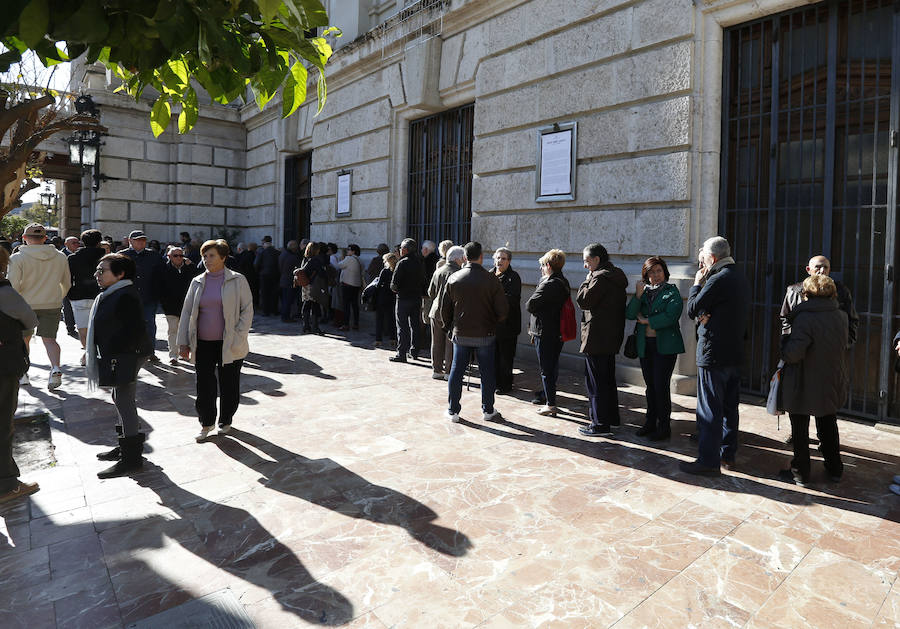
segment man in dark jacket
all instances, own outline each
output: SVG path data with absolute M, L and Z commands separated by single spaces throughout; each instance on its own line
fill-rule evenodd
M 168 331 L 168 350 L 171 365 L 177 365 L 179 348 L 177 342 L 177 334 L 180 321 L 180 317 L 186 294 L 191 281 L 199 272 L 197 266 L 187 258 L 182 248 L 177 246 L 171 246 L 167 253 L 167 262 L 164 267 L 163 274 L 163 285 L 160 302 L 167 321 Z
M 259 277 L 260 302 L 264 316 L 271 316 L 277 313 L 277 307 L 280 275 L 279 268 L 279 251 L 273 247 L 271 235 L 262 238 L 262 249 L 258 251 L 254 265 Z
M 79 338 L 83 348 L 85 344 L 90 312 L 93 302 L 99 291 L 96 281 L 95 274 L 97 264 L 106 251 L 99 246 L 102 236 L 100 231 L 93 229 L 81 233 L 81 242 L 85 245 L 68 257 L 68 262 L 71 278 L 71 287 L 66 298 L 72 303 L 73 315 Z
M 301 266 L 302 258 L 299 253 L 298 241 L 290 240 L 279 256 L 279 286 L 281 293 L 281 303 L 280 310 L 282 322 L 292 322 L 292 307 L 296 304 L 298 296 L 298 288 L 294 286 L 294 270 Z
M 451 422 L 458 423 L 463 379 L 472 350 L 477 354 L 481 386 L 483 421 L 500 421 L 502 416 L 494 409 L 495 383 L 495 345 L 497 325 L 507 318 L 509 306 L 498 277 L 482 267 L 483 256 L 482 245 L 477 242 L 469 242 L 464 247 L 467 261 L 462 269 L 450 276 L 440 296 L 440 316 L 445 328 L 452 336 L 454 351 L 448 386 L 449 390 L 449 406 L 446 416 Z
M 248 280 L 253 298 L 254 308 L 258 310 L 259 304 L 259 278 L 254 265 L 255 260 L 258 247 L 257 243 L 252 242 L 247 245 L 246 249 L 240 250 L 237 256 L 237 271 L 244 275 Z
M 581 333 L 581 351 L 585 356 L 585 383 L 589 401 L 590 426 L 580 427 L 578 432 L 587 436 L 607 436 L 611 434 L 611 426 L 620 426 L 620 421 L 615 374 L 615 357 L 621 346 L 624 336 L 627 278 L 622 270 L 612 264 L 606 249 L 600 243 L 593 243 L 583 250 L 583 261 L 588 273 L 577 294 L 577 303 L 582 310 Z
M 513 365 L 515 357 L 518 337 L 521 332 L 521 279 L 519 275 L 511 266 L 512 251 L 505 247 L 501 247 L 494 251 L 493 257 L 495 265 L 492 272 L 500 282 L 508 303 L 508 314 L 506 319 L 498 325 L 496 335 L 496 351 L 497 393 L 505 394 L 511 392 L 513 384 Z
M 719 475 L 721 463 L 728 469 L 733 465 L 736 452 L 739 423 L 739 388 L 744 340 L 750 301 L 749 285 L 743 273 L 738 270 L 732 257 L 729 244 L 724 238 L 717 236 L 705 241 L 699 253 L 700 266 L 688 298 L 688 316 L 699 323 L 696 356 L 698 372 L 697 408 L 696 413 L 699 432 L 699 452 L 697 461 L 680 463 L 680 469 L 686 473 L 704 475 Z
M 130 232 L 128 239 L 131 246 L 121 252 L 134 260 L 136 267 L 136 276 L 134 284 L 140 296 L 143 307 L 144 319 L 151 345 L 155 348 L 156 332 L 156 314 L 159 307 L 159 300 L 164 262 L 159 252 L 147 249 L 147 237 L 140 229 Z M 152 352 L 149 357 L 150 362 L 159 362 L 159 358 Z
M 34 493 L 39 490 L 38 484 L 22 482 L 18 477 L 20 472 L 12 456 L 14 427 L 14 416 L 17 406 L 19 379 L 26 373 L 28 365 L 28 356 L 23 337 L 23 332 L 34 329 L 38 324 L 38 318 L 22 297 L 12 288 L 9 281 L 2 279 L 0 283 L 0 504 L 8 502 Z M 0 277 L 5 277 L 8 254 L 3 250 L 0 254 Z
M 407 351 L 416 360 L 421 344 L 419 328 L 424 279 L 422 265 L 417 254 L 417 244 L 415 240 L 408 238 L 403 240 L 400 246 L 401 258 L 396 265 L 391 282 L 391 289 L 397 296 L 396 313 L 398 340 L 397 354 L 389 359 L 393 362 L 406 362 Z

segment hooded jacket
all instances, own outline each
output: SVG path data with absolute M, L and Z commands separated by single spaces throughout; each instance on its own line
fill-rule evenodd
M 52 245 L 22 245 L 17 252 L 10 257 L 7 278 L 15 291 L 21 295 L 32 309 L 37 310 L 57 309 L 61 307 L 63 299 L 68 293 L 71 287 L 71 277 L 67 257 Z
M 616 355 L 620 349 L 624 336 L 627 278 L 622 270 L 608 261 L 601 264 L 597 270 L 590 272 L 578 290 L 576 301 L 582 310 L 581 321 L 581 352 L 588 355 Z

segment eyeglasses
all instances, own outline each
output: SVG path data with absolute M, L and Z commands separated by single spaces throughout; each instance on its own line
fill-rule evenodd
M 168 257 L 175 258 L 182 258 L 185 256 L 182 254 L 170 254 L 170 256 Z

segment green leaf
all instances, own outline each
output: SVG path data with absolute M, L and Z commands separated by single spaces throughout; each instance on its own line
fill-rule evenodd
M 207 40 L 206 29 L 202 22 L 198 24 L 198 54 L 200 59 L 203 64 L 208 66 L 211 64 L 212 60 Z
M 277 14 L 282 0 L 256 0 L 256 3 L 260 10 L 265 25 L 269 25 Z
M 183 59 L 178 60 L 170 61 L 166 64 L 175 76 L 176 74 L 182 85 L 188 85 L 189 74 L 187 65 Z
M 320 72 L 317 84 L 317 97 L 318 105 L 316 115 L 317 117 L 324 108 L 327 96 L 327 90 L 325 77 L 324 73 Z
M 103 43 L 109 34 L 109 25 L 107 15 L 99 0 L 84 0 L 79 8 L 64 20 L 54 14 L 54 22 L 51 35 L 53 39 L 58 41 L 63 40 L 84 43 Z
M 22 41 L 30 47 L 34 47 L 42 40 L 48 29 L 49 23 L 49 13 L 48 0 L 32 0 L 25 7 L 19 18 L 19 27 L 18 34 Z
M 151 121 L 151 130 L 156 138 L 165 131 L 171 119 L 171 107 L 167 95 L 160 95 L 152 108 L 150 117 Z
M 295 62 L 287 76 L 282 96 L 282 117 L 285 118 L 291 115 L 305 102 L 307 93 L 307 83 L 308 73 L 305 67 L 299 62 Z
M 198 119 L 199 109 L 197 96 L 195 90 L 191 87 L 189 87 L 182 105 L 182 110 L 179 115 L 178 124 L 179 135 L 189 132 L 194 126 Z

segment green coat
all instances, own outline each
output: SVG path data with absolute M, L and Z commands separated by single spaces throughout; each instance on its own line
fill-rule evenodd
M 676 286 L 672 284 L 666 284 L 651 306 L 645 292 L 640 299 L 632 297 L 626 309 L 626 318 L 630 320 L 636 320 L 639 313 L 650 322 L 657 335 L 657 349 L 660 354 L 668 355 L 684 353 L 685 349 L 680 329 L 679 321 L 683 308 L 683 300 Z M 639 357 L 644 359 L 646 343 L 646 325 L 637 323 L 637 348 Z

